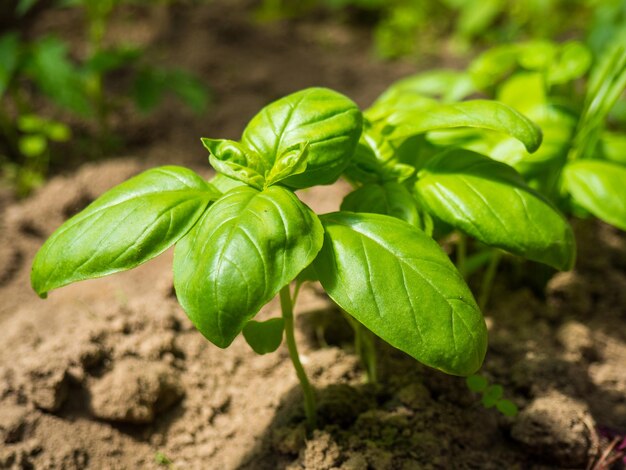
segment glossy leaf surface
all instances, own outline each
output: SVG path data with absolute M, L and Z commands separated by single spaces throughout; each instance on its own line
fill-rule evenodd
M 209 209 L 189 233 L 176 246 L 174 261 L 174 279 L 178 300 L 198 330 L 208 339 L 219 347 L 227 347 L 250 319 L 287 284 L 309 265 L 321 247 L 323 239 L 322 227 L 317 217 L 290 191 L 280 186 L 272 186 L 261 192 L 246 186 L 231 190 Z
M 324 245 L 314 264 L 323 287 L 336 303 L 382 339 L 423 363 L 454 375 L 470 375 L 479 368 L 485 355 L 487 334 L 484 320 L 464 280 L 437 243 L 423 232 L 398 219 L 375 214 L 358 214 L 347 212 L 338 212 L 320 216 L 325 229 Z
M 391 181 L 380 184 L 367 184 L 357 189 L 346 196 L 341 205 L 341 210 L 345 211 L 374 213 L 392 216 L 405 221 L 412 225 L 416 226 L 420 226 L 420 217 L 417 202 L 405 186 L 396 182 Z
M 526 258 L 548 264 L 564 271 L 572 267 L 575 255 L 575 244 L 572 230 L 565 218 L 554 207 L 535 191 L 528 187 L 518 173 L 509 166 L 468 150 L 457 149 L 444 152 L 431 160 L 420 173 L 416 189 L 430 212 L 445 222 L 463 231 L 490 246 L 499 247 Z
M 287 178 L 283 184 L 297 188 L 302 188 L 320 184 L 330 184 L 337 179 L 351 158 L 361 133 L 362 119 L 361 112 L 353 102 L 342 94 L 323 88 L 308 88 L 280 99 L 263 108 L 250 122 L 243 133 L 242 144 L 253 150 L 265 160 L 267 168 L 271 168 L 278 157 L 298 145 L 308 144 L 307 166 L 305 172 Z
M 177 241 L 193 226 L 211 202 L 219 198 L 221 194 L 192 171 L 181 167 L 167 166 L 149 170 L 109 190 L 81 212 L 67 221 L 49 238 L 36 255 L 33 265 L 31 277 L 33 288 L 42 297 L 49 291 L 76 281 L 99 277 L 132 268 L 160 254 Z
M 474 100 L 457 103 L 442 105 L 428 109 L 428 112 L 398 112 L 388 117 L 387 125 L 389 129 L 385 136 L 391 140 L 405 139 L 411 136 L 435 130 L 462 127 L 472 127 L 492 130 L 510 135 L 521 141 L 529 152 L 535 152 L 541 143 L 541 131 L 533 122 L 509 106 L 494 101 L 482 100 Z
M 577 160 L 566 165 L 563 176 L 565 185 L 567 189 L 578 204 L 602 220 L 621 229 L 626 231 L 626 166 L 611 162 L 595 160 Z

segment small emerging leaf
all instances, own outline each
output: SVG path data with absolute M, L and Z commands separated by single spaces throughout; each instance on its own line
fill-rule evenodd
M 263 322 L 259 322 L 251 319 L 242 330 L 243 335 L 246 341 L 256 353 L 262 355 L 276 351 L 282 342 L 284 327 L 284 320 L 281 318 L 273 318 Z
M 246 147 L 253 150 L 265 160 L 267 169 L 271 167 L 280 156 L 297 145 L 309 144 L 306 171 L 293 175 L 283 181 L 285 185 L 295 188 L 304 188 L 319 184 L 330 184 L 338 178 L 347 165 L 353 154 L 361 132 L 362 122 L 361 112 L 352 101 L 340 93 L 324 88 L 309 88 L 287 96 L 267 105 L 251 120 L 244 131 L 241 142 Z
M 266 187 L 279 182 L 289 177 L 303 173 L 307 169 L 308 147 L 308 142 L 297 144 L 290 148 L 286 149 L 281 155 L 277 157 L 270 171 L 266 176 Z
M 228 140 L 201 138 L 204 147 L 211 153 L 209 159 L 211 164 L 216 171 L 228 177 L 242 182 L 257 189 L 262 190 L 265 185 L 265 174 L 268 168 L 265 163 L 259 155 L 237 142 Z

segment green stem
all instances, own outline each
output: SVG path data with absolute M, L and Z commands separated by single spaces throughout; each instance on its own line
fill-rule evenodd
M 374 342 L 373 334 L 359 322 L 346 312 L 341 310 L 342 313 L 353 329 L 355 337 L 354 342 L 355 351 L 359 358 L 366 373 L 368 383 L 377 383 L 377 357 Z
M 362 325 L 359 326 L 362 332 L 362 350 L 363 354 L 362 356 L 365 363 L 365 366 L 369 383 L 377 383 L 377 354 L 375 348 L 374 335 Z
M 460 273 L 464 278 L 466 276 L 465 269 L 467 254 L 467 240 L 465 234 L 458 232 L 458 236 L 456 256 L 456 262 L 457 268 Z
M 485 273 L 482 281 L 478 304 L 483 312 L 489 300 L 493 283 L 499 262 L 501 258 L 501 252 L 495 251 L 492 256 L 490 260 Z
M 302 389 L 304 400 L 304 406 L 308 429 L 313 430 L 316 426 L 316 413 L 315 394 L 300 360 L 295 339 L 294 330 L 293 302 L 291 297 L 289 284 L 280 290 L 280 300 L 284 324 L 286 341 L 290 357 L 293 364 Z

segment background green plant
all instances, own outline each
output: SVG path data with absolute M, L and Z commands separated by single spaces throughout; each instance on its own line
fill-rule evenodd
M 73 114 L 90 123 L 90 142 L 82 153 L 88 157 L 100 157 L 118 148 L 123 136 L 115 135 L 110 126 L 111 116 L 131 98 L 135 107 L 144 114 L 153 111 L 167 93 L 173 93 L 198 114 L 206 109 L 209 96 L 206 88 L 199 79 L 182 69 L 166 68 L 152 64 L 146 50 L 132 45 L 109 45 L 104 42 L 109 20 L 116 8 L 133 2 L 129 0 L 61 0 L 54 2 L 20 0 L 12 3 L 4 13 L 15 22 L 15 26 L 22 26 L 27 19 L 31 22 L 50 8 L 79 8 L 83 13 L 87 55 L 80 61 L 73 57 L 68 43 L 52 34 L 32 37 L 28 32 L 28 25 L 13 30 L 11 23 L 0 37 L 0 62 L 4 65 L 0 70 L 0 159 L 5 177 L 22 197 L 43 181 L 51 163 L 59 163 L 61 153 L 57 147 L 59 142 L 67 142 L 71 136 L 66 123 Z M 107 85 L 107 80 L 110 75 L 121 70 L 132 76 L 127 90 L 121 90 L 113 94 Z M 46 108 L 45 115 L 39 115 L 43 99 L 54 105 Z M 150 2 L 138 2 L 145 5 Z
M 385 59 L 405 57 L 420 57 L 438 54 L 442 45 L 450 53 L 461 56 L 478 47 L 528 39 L 550 39 L 573 34 L 587 36 L 594 52 L 600 51 L 609 40 L 622 29 L 626 16 L 626 2 L 622 0 L 532 0 L 523 2 L 514 0 L 438 0 L 432 1 L 408 0 L 263 0 L 256 13 L 263 19 L 275 19 L 304 15 L 312 11 L 326 11 L 345 21 L 359 20 L 371 26 L 375 52 L 378 57 Z M 558 18 L 558 21 L 545 21 L 545 18 Z

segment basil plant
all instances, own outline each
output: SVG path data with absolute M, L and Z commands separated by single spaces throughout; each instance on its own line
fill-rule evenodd
M 574 41 L 561 44 L 545 41 L 537 41 L 499 46 L 487 51 L 472 62 L 467 71 L 442 70 L 409 77 L 392 86 L 390 92 L 396 95 L 417 94 L 425 98 L 441 100 L 451 106 L 465 106 L 467 102 L 458 102 L 478 93 L 494 98 L 530 118 L 542 128 L 544 138 L 541 147 L 533 153 L 513 136 L 477 128 L 429 136 L 431 142 L 460 147 L 481 153 L 515 168 L 528 184 L 564 211 L 575 215 L 586 216 L 590 214 L 622 230 L 626 230 L 626 134 L 623 130 L 626 123 L 626 102 L 623 98 L 626 85 L 626 34 L 615 36 L 601 56 L 595 58 L 584 44 Z
M 478 153 L 458 148 L 439 149 L 426 142 L 425 133 L 457 126 L 491 128 L 515 136 L 531 151 L 538 147 L 542 135 L 528 119 L 504 105 L 486 101 L 468 102 L 450 106 L 414 96 L 425 103 L 424 112 L 413 113 L 409 102 L 388 95 L 363 114 L 349 98 L 326 88 L 310 88 L 292 94 L 268 105 L 250 120 L 239 141 L 202 138 L 217 176 L 208 182 L 189 169 L 172 165 L 151 169 L 108 191 L 54 232 L 35 256 L 31 277 L 33 289 L 44 299 L 49 291 L 77 281 L 95 278 L 136 267 L 175 245 L 173 271 L 177 299 L 195 326 L 210 342 L 226 349 L 240 333 L 259 354 L 276 350 L 284 337 L 303 390 L 308 425 L 315 426 L 314 394 L 299 359 L 294 338 L 293 307 L 301 283 L 316 278 L 334 302 L 355 322 L 422 363 L 450 374 L 468 376 L 480 368 L 486 353 L 487 335 L 483 316 L 461 274 L 431 235 L 434 217 L 463 230 L 489 244 L 562 268 L 571 266 L 573 241 L 568 224 L 553 206 L 526 185 L 514 169 Z M 338 212 L 317 215 L 300 200 L 294 190 L 333 183 L 343 174 L 357 186 Z M 282 316 L 263 322 L 253 320 L 261 308 L 279 294 Z

